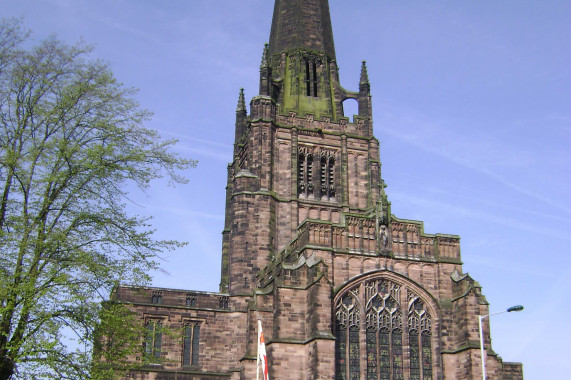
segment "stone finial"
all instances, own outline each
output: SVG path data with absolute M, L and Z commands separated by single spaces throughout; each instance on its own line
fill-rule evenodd
M 240 90 L 237 108 L 236 112 L 242 112 L 246 111 L 246 106 L 244 93 L 244 89 L 242 87 Z
M 360 79 L 360 83 L 361 85 L 363 84 L 370 85 L 368 75 L 366 64 L 366 61 L 364 60 L 363 59 L 362 63 Z
M 363 59 L 362 63 L 360 79 L 359 86 L 359 90 L 361 94 L 368 95 L 370 94 L 370 85 L 367 70 L 366 63 Z
M 269 66 L 269 44 L 267 43 L 265 43 L 263 51 L 262 59 L 261 63 L 260 68 L 265 68 Z

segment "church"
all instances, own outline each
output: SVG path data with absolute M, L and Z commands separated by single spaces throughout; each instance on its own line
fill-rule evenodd
M 366 63 L 362 62 L 360 80 L 353 92 L 340 85 L 328 0 L 275 0 L 269 43 L 263 49 L 259 71 L 259 94 L 251 99 L 248 109 L 243 91 L 239 93 L 236 115 L 233 161 L 228 165 L 220 290 L 216 292 L 119 285 L 111 297 L 130 306 L 147 330 L 140 356 L 131 359 L 146 365 L 125 375 L 130 379 L 245 380 L 257 377 L 258 320 L 263 324 L 270 379 L 298 380 L 311 379 L 423 380 L 483 378 L 478 316 L 490 313 L 480 284 L 463 272 L 459 235 L 425 233 L 422 222 L 393 216 L 381 172 L 380 145 L 373 132 L 372 101 Z M 487 379 L 523 379 L 522 363 L 505 363 L 491 347 L 488 318 L 482 321 Z M 344 117 L 343 101 L 354 98 L 358 105 L 358 114 L 351 119 Z M 178 336 L 163 333 L 164 328 L 179 332 Z

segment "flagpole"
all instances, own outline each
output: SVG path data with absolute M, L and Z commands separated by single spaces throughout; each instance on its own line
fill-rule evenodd
M 256 375 L 256 380 L 259 380 L 259 372 L 260 354 L 259 350 L 260 348 L 260 331 L 259 327 L 260 325 L 260 319 L 258 316 L 257 331 L 257 352 Z

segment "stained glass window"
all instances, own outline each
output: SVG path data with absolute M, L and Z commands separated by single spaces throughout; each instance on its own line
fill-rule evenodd
M 347 329 L 338 322 L 337 326 L 336 357 L 336 379 L 341 380 L 346 380 L 346 365 L 347 343 Z
M 380 380 L 390 380 L 390 353 L 389 334 L 388 330 L 384 329 L 379 332 L 379 364 Z
M 358 380 L 360 375 L 360 363 L 359 340 L 359 330 L 357 326 L 352 326 L 349 331 L 349 380 Z
M 392 332 L 392 348 L 393 380 L 401 380 L 404 378 L 403 371 L 403 365 L 402 342 L 402 331 L 399 329 L 394 329 Z
M 410 380 L 420 380 L 420 373 L 419 354 L 420 356 L 419 347 L 419 336 L 417 330 L 411 330 L 409 333 L 410 357 Z
M 431 336 L 429 331 L 423 331 L 422 335 L 422 362 L 423 380 L 432 380 L 432 357 L 431 340 Z
M 367 363 L 367 380 L 378 380 L 377 373 L 377 342 L 376 331 L 372 328 L 368 328 L 366 334 Z
M 336 305 L 337 328 L 336 357 L 336 379 L 349 380 L 359 379 L 360 367 L 365 365 L 366 380 L 432 380 L 432 343 L 431 318 L 420 298 L 409 290 L 405 294 L 401 294 L 401 285 L 387 280 L 373 280 L 349 291 L 339 299 Z M 366 350 L 365 355 L 360 355 L 359 349 L 361 336 L 365 339 L 364 346 Z M 410 358 L 405 367 L 405 356 Z M 402 321 L 408 315 L 408 323 Z

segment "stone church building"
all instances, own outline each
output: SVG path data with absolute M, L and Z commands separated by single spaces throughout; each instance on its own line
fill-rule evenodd
M 422 222 L 394 217 L 381 174 L 379 143 L 373 133 L 370 85 L 364 61 L 357 90 L 350 91 L 340 85 L 328 0 L 276 0 L 269 42 L 264 48 L 260 69 L 259 94 L 251 100 L 249 114 L 241 91 L 236 112 L 233 162 L 229 164 L 219 293 L 161 288 L 137 288 L 125 285 L 116 288 L 112 297 L 130 305 L 147 329 L 141 356 L 132 359 L 151 363 L 127 375 L 130 379 L 231 380 L 256 378 L 257 320 L 262 320 L 271 379 L 365 379 L 394 380 L 481 379 L 478 316 L 490 313 L 480 285 L 462 270 L 459 235 L 425 233 Z M 522 364 L 503 362 L 490 346 L 488 319 L 484 324 L 488 379 L 523 379 Z M 359 112 L 351 120 L 343 116 L 343 101 L 355 98 Z M 179 336 L 162 333 L 164 326 L 179 332 Z

